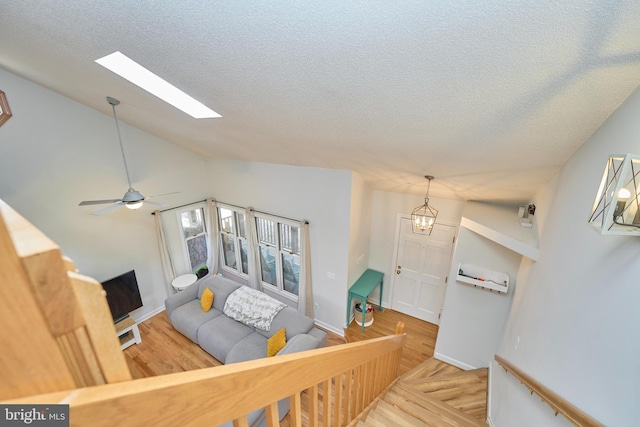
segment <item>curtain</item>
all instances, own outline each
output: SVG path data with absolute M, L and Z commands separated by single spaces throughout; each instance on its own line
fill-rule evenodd
M 219 270 L 220 248 L 220 242 L 217 202 L 213 199 L 206 199 L 207 213 L 206 218 L 207 218 L 209 234 L 209 239 L 207 243 L 208 247 L 208 257 L 207 264 L 209 268 L 209 274 L 217 274 Z
M 171 284 L 172 280 L 176 277 L 174 264 L 167 246 L 164 230 L 162 226 L 160 211 L 156 210 L 154 213 L 157 238 L 160 255 L 162 271 L 165 281 L 165 287 L 168 295 L 173 295 L 176 291 Z
M 314 318 L 313 299 L 311 272 L 310 241 L 309 236 L 309 222 L 306 220 L 302 220 L 300 224 L 301 234 L 300 268 L 298 300 L 298 312 L 311 318 Z
M 256 223 L 254 209 L 249 206 L 246 210 L 245 217 L 247 229 L 248 257 L 249 281 L 249 287 L 262 291 L 261 267 L 260 262 L 260 249 L 258 246 L 258 241 Z

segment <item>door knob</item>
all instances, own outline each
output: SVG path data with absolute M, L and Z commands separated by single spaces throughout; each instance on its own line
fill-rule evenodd
M 398 270 L 395 272 L 399 275 L 401 272 L 402 271 Z

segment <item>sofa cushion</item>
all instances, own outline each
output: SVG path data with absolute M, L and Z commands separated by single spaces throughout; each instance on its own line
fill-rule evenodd
M 256 332 L 254 332 L 243 339 L 234 346 L 228 353 L 224 362 L 226 364 L 236 363 L 263 358 L 265 357 L 267 344 L 267 338 Z
M 311 335 L 319 341 L 319 343 L 318 347 L 323 347 L 327 346 L 327 334 L 325 331 L 321 330 L 316 327 L 313 327 L 307 334 Z
M 316 338 L 310 335 L 306 334 L 295 335 L 290 341 L 289 340 L 283 349 L 278 352 L 278 355 L 282 355 L 305 351 L 314 349 L 320 347 L 320 341 Z
M 195 299 L 174 309 L 170 316 L 171 321 L 176 330 L 180 332 L 196 343 L 198 343 L 197 333 L 200 326 L 209 321 L 223 314 L 217 309 L 212 309 L 207 312 L 204 312 L 201 307 L 199 300 Z
M 171 318 L 173 312 L 176 308 L 181 306 L 197 298 L 199 285 L 197 281 L 183 290 L 174 294 L 173 294 L 166 298 L 165 304 L 167 315 Z
M 236 344 L 249 335 L 254 333 L 254 329 L 232 319 L 224 315 L 220 315 L 202 325 L 198 330 L 198 342 L 201 347 L 215 358 L 224 363 L 228 353 Z
M 210 288 L 215 295 L 215 298 L 213 302 L 213 307 L 221 312 L 222 312 L 227 298 L 230 294 L 242 285 L 231 280 L 217 275 L 210 275 L 199 281 L 198 297 L 199 299 L 206 288 Z
M 256 331 L 266 337 L 269 338 L 281 329 L 286 328 L 286 337 L 288 341 L 294 336 L 302 333 L 306 333 L 311 330 L 314 324 L 312 319 L 301 314 L 292 308 L 290 307 L 284 307 L 274 318 L 271 324 L 270 331 L 264 331 L 256 328 Z

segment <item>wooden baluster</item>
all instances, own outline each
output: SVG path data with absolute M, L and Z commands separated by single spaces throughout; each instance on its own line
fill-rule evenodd
M 358 413 L 360 412 L 361 408 L 360 400 L 361 388 L 361 370 L 362 366 L 360 365 L 354 369 L 354 373 L 352 391 L 352 396 L 350 409 L 351 409 L 349 421 L 353 420 Z
M 248 421 L 246 416 L 244 416 L 233 420 L 233 426 L 236 427 L 249 427 Z
M 331 379 L 329 379 L 324 381 L 322 386 L 323 394 L 323 402 L 322 400 L 323 408 L 323 427 L 328 427 L 331 423 L 331 412 L 332 400 L 331 383 Z
M 362 368 L 363 376 L 362 387 L 361 408 L 358 412 L 359 413 L 368 405 L 371 392 L 371 377 L 372 373 L 371 366 L 371 362 L 367 362 Z
M 291 425 L 294 427 L 302 427 L 302 418 L 301 401 L 301 397 L 300 393 L 296 393 L 290 397 L 290 415 Z
M 371 400 L 367 403 L 369 403 L 379 395 L 381 391 L 380 388 L 381 378 L 380 380 L 381 374 L 380 369 L 382 360 L 380 356 L 372 361 L 372 377 L 371 396 Z
M 353 371 L 353 370 L 349 369 L 351 370 L 346 371 L 345 376 L 344 382 L 345 386 L 344 395 L 343 420 L 343 424 L 346 425 L 351 421 L 351 407 L 353 403 L 352 400 Z
M 307 389 L 308 402 L 308 406 L 309 426 L 312 427 L 316 427 L 318 424 L 318 385 L 314 385 Z
M 278 427 L 279 425 L 279 415 L 277 402 L 273 402 L 265 408 L 266 412 L 266 417 L 267 427 Z
M 339 427 L 341 424 L 341 416 L 343 413 L 343 378 L 344 374 L 338 374 L 334 379 L 334 397 L 333 399 L 335 407 L 334 408 L 334 412 L 333 427 Z

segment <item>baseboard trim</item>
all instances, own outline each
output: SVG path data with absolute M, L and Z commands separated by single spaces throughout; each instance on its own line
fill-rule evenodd
M 133 319 L 136 320 L 136 323 L 141 323 L 156 315 L 165 310 L 165 306 L 162 306 L 150 312 L 145 314 L 145 315 L 138 319 Z
M 441 361 L 452 365 L 464 370 L 470 370 L 477 369 L 476 367 L 472 366 L 440 353 L 436 352 L 434 354 L 434 358 Z
M 492 420 L 491 417 L 488 416 L 486 422 L 487 420 L 488 425 L 491 427 L 495 427 L 495 425 Z
M 342 337 L 344 337 L 344 330 L 341 330 L 323 322 L 316 319 L 314 319 L 314 323 L 321 328 L 329 331 L 338 335 Z
M 487 423 L 492 427 L 493 425 L 491 418 L 491 409 L 492 387 L 492 383 L 493 365 L 494 367 L 493 361 L 489 363 L 488 369 L 487 388 L 487 406 L 486 410 L 487 418 Z

